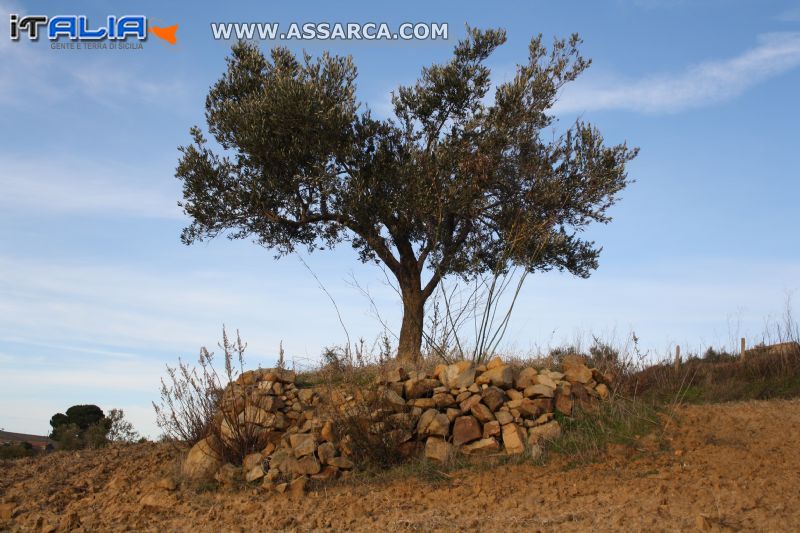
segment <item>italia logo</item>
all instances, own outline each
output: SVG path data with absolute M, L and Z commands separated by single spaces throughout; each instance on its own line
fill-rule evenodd
M 107 16 L 105 24 L 91 25 L 87 16 L 83 15 L 60 15 L 52 17 L 41 15 L 20 16 L 16 14 L 10 14 L 10 38 L 15 41 L 19 40 L 22 34 L 26 34 L 29 40 L 38 41 L 41 35 L 52 41 L 64 38 L 74 41 L 99 41 L 103 40 L 118 41 L 123 41 L 130 38 L 141 41 L 146 41 L 149 32 L 172 45 L 177 44 L 176 33 L 179 25 L 165 26 L 153 26 L 148 29 L 147 17 L 141 15 Z

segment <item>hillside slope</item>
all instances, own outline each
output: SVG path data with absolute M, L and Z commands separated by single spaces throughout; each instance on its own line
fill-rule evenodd
M 44 457 L 3 463 L 0 490 L 0 529 L 14 531 L 71 529 L 81 526 L 87 530 L 164 530 L 209 531 L 293 529 L 301 531 L 328 528 L 339 530 L 561 530 L 565 527 L 581 530 L 646 530 L 727 529 L 790 530 L 800 527 L 800 496 L 797 491 L 797 474 L 800 468 L 800 400 L 770 401 L 679 407 L 676 422 L 669 425 L 666 435 L 670 450 L 640 453 L 628 458 L 625 453 L 614 454 L 602 463 L 568 468 L 558 458 L 544 466 L 508 465 L 494 469 L 457 470 L 447 482 L 433 483 L 414 478 L 370 484 L 345 483 L 310 493 L 298 501 L 255 487 L 238 490 L 200 491 L 196 488 L 173 488 L 166 479 L 178 472 L 178 456 L 163 444 L 144 444 L 94 451 L 57 453 Z

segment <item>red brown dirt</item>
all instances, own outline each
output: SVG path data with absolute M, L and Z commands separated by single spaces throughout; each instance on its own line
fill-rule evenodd
M 692 529 L 786 531 L 800 529 L 800 495 L 797 488 L 800 471 L 800 400 L 768 401 L 680 407 L 664 435 L 670 449 L 636 453 L 632 458 L 614 453 L 601 463 L 568 468 L 558 459 L 541 466 L 526 464 L 454 472 L 449 482 L 434 484 L 414 477 L 379 483 L 344 483 L 309 493 L 299 502 L 259 487 L 203 492 L 191 487 L 161 488 L 158 481 L 177 472 L 178 456 L 163 444 L 141 444 L 88 452 L 59 452 L 44 457 L 3 462 L 0 483 L 0 530 L 18 531 L 71 529 L 79 526 L 86 530 L 188 531 L 313 530 L 493 530 L 497 531 L 606 530 L 671 531 Z

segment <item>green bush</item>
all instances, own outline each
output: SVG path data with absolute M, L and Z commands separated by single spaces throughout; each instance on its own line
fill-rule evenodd
M 110 410 L 111 417 L 106 417 L 103 411 L 97 405 L 73 405 L 65 413 L 57 413 L 51 417 L 50 424 L 53 429 L 49 437 L 59 443 L 59 448 L 67 450 L 86 448 L 99 448 L 105 446 L 109 440 L 120 433 L 120 424 L 128 425 L 124 427 L 126 439 L 129 435 L 133 441 L 135 434 L 131 425 L 122 419 L 123 415 L 121 410 Z
M 14 459 L 34 456 L 37 452 L 29 442 L 23 442 L 18 444 L 7 444 L 0 446 L 0 459 Z

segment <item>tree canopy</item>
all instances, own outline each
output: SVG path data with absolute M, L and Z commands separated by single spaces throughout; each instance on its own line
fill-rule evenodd
M 446 275 L 468 278 L 517 266 L 532 272 L 559 269 L 585 278 L 597 267 L 600 247 L 581 236 L 588 224 L 609 222 L 608 210 L 628 183 L 626 165 L 637 153 L 625 144 L 607 146 L 597 128 L 580 120 L 558 132 L 551 111 L 560 89 L 583 72 L 591 63 L 579 54 L 579 36 L 554 40 L 549 49 L 539 35 L 531 40 L 527 58 L 510 80 L 493 86 L 486 60 L 506 39 L 505 31 L 469 29 L 467 37 L 456 44 L 451 60 L 424 68 L 416 84 L 400 87 L 392 94 L 393 118 L 377 118 L 356 99 L 356 69 L 351 58 L 331 55 L 297 57 L 286 48 L 275 47 L 267 58 L 255 44 L 243 42 L 234 45 L 225 73 L 211 88 L 205 103 L 208 132 L 220 147 L 212 147 L 199 127 L 192 128 L 193 143 L 183 147 L 176 174 L 183 183 L 183 208 L 192 220 L 181 236 L 186 245 L 225 233 L 230 239 L 249 238 L 283 256 L 302 246 L 311 251 L 350 242 L 362 261 L 383 262 L 397 279 L 404 305 L 398 355 L 413 359 L 419 355 L 425 302 Z

